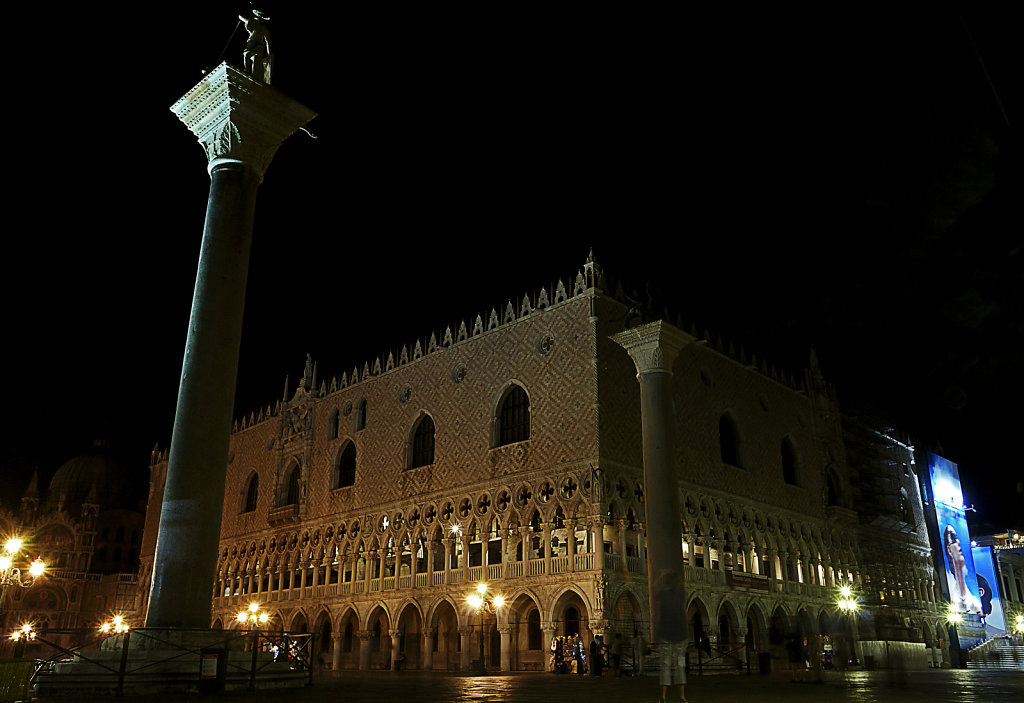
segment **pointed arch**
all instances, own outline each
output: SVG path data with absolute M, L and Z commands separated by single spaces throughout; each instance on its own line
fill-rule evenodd
M 722 463 L 740 468 L 745 468 L 742 450 L 741 435 L 738 423 L 732 411 L 727 411 L 721 415 L 718 425 L 719 433 L 720 455 Z
M 800 455 L 794 441 L 790 435 L 786 435 L 783 439 L 780 446 L 780 458 L 781 462 L 783 479 L 785 483 L 798 486 L 802 484 L 802 471 Z
M 331 485 L 332 489 L 342 488 L 354 485 L 356 475 L 357 459 L 357 452 L 355 444 L 351 439 L 346 439 L 338 450 L 332 468 L 332 474 Z
M 432 465 L 435 459 L 435 424 L 430 414 L 423 411 L 413 424 L 407 440 L 406 461 L 406 469 L 410 469 Z
M 492 412 L 491 447 L 498 447 L 530 439 L 531 425 L 530 398 L 524 387 L 516 381 L 511 381 L 503 390 Z
M 243 485 L 243 489 L 241 493 L 241 506 L 240 513 L 247 513 L 254 512 L 258 506 L 259 488 L 259 475 L 255 470 L 250 472 L 249 477 Z

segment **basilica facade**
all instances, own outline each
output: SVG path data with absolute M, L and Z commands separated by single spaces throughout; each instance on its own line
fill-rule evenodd
M 321 380 L 311 359 L 294 391 L 287 387 L 279 403 L 239 420 L 231 436 L 218 577 L 211 585 L 213 627 L 234 628 L 236 614 L 254 600 L 271 614 L 270 628 L 312 633 L 327 665 L 339 669 L 467 670 L 482 651 L 485 667 L 496 670 L 545 669 L 553 637 L 573 634 L 632 642 L 649 631 L 640 392 L 633 360 L 612 338 L 641 313 L 613 291 L 592 259 L 574 277 L 402 349 L 335 378 Z M 809 639 L 812 659 L 871 657 L 882 642 L 899 643 L 918 666 L 943 660 L 942 616 L 910 440 L 868 418 L 844 416 L 814 357 L 799 378 L 780 373 L 763 361 L 690 329 L 671 369 L 674 445 L 691 656 L 725 669 L 763 665 L 795 630 Z M 167 455 L 155 451 L 140 578 L 143 609 L 151 573 Z M 466 598 L 482 583 L 502 601 L 492 609 L 474 608 Z M 861 606 L 853 615 L 837 607 L 838 591 L 848 585 Z
M 8 654 L 16 648 L 7 635 L 27 624 L 41 637 L 62 647 L 74 647 L 89 639 L 89 632 L 114 615 L 134 616 L 139 588 L 137 574 L 144 522 L 145 498 L 145 474 L 131 469 L 110 444 L 98 439 L 93 446 L 61 465 L 48 483 L 41 486 L 37 472 L 33 474 L 17 509 L 0 508 L 0 533 L 4 540 L 14 537 L 24 540 L 20 552 L 2 575 L 5 581 L 0 619 L 0 645 Z M 36 642 L 25 649 L 25 656 L 50 656 L 54 649 Z M 39 578 L 29 579 L 28 562 L 37 559 L 45 564 L 46 570 Z

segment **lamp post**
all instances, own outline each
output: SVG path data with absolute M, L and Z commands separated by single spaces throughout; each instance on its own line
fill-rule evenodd
M 37 637 L 32 623 L 26 623 L 10 634 L 9 639 L 15 642 L 15 646 L 13 656 L 15 658 L 20 658 L 24 656 L 24 650 L 27 643 L 32 641 Z
M 23 567 L 15 564 L 21 563 L 20 556 L 24 540 L 20 537 L 15 536 L 7 539 L 3 546 L 3 551 L 0 555 L 0 605 L 1 607 L 8 587 L 13 586 L 24 588 L 31 587 L 39 577 L 43 575 L 46 567 L 43 561 L 38 557 L 28 565 L 27 574 L 23 573 Z
M 236 616 L 236 621 L 241 625 L 250 627 L 252 640 L 251 646 L 252 654 L 249 687 L 251 691 L 255 688 L 255 680 L 258 660 L 259 644 L 259 626 L 268 622 L 270 614 L 260 609 L 260 604 L 254 601 L 250 603 L 247 609 L 239 612 Z
M 850 642 L 850 655 L 854 662 L 856 662 L 856 643 L 857 637 L 855 616 L 860 607 L 859 601 L 853 590 L 852 585 L 848 584 L 842 584 L 839 588 L 839 595 L 836 602 L 841 613 L 847 616 L 848 623 L 849 627 L 848 631 Z M 846 670 L 849 660 L 844 649 L 841 665 L 844 671 Z
M 466 600 L 470 607 L 479 611 L 481 627 L 479 645 L 479 659 L 473 663 L 473 674 L 478 675 L 486 675 L 486 669 L 484 659 L 484 626 L 485 614 L 496 614 L 505 605 L 505 598 L 500 594 L 492 593 L 486 582 L 480 582 L 476 587 L 475 592 L 468 595 Z

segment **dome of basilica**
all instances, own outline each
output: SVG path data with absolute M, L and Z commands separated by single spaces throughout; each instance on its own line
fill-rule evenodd
M 140 477 L 146 477 L 146 470 L 129 471 L 118 459 L 110 444 L 97 439 L 90 449 L 66 462 L 59 468 L 50 481 L 46 496 L 46 503 L 52 507 L 61 506 L 63 510 L 73 514 L 79 514 L 83 502 L 97 503 L 104 509 L 121 507 L 137 509 L 139 500 L 144 499 L 145 493 L 140 484 Z M 90 495 L 94 489 L 96 495 Z

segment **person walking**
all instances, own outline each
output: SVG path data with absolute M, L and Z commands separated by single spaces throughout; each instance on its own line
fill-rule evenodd
M 610 650 L 611 667 L 613 676 L 617 677 L 621 676 L 622 639 L 621 633 L 616 632 L 611 645 Z
M 601 652 L 602 646 L 601 639 L 601 635 L 597 635 L 591 643 L 590 648 L 590 674 L 598 677 L 602 675 L 602 656 Z

